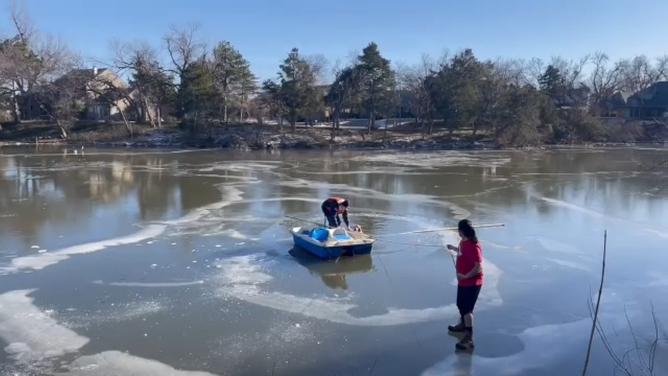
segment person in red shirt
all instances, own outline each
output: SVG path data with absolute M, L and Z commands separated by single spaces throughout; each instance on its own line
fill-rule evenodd
M 469 220 L 465 219 L 458 222 L 458 229 L 461 240 L 458 247 L 448 244 L 447 248 L 458 253 L 456 264 L 456 272 L 458 281 L 457 296 L 457 305 L 460 315 L 460 322 L 456 325 L 447 327 L 449 331 L 455 333 L 464 333 L 464 337 L 456 345 L 457 350 L 471 350 L 474 348 L 473 335 L 473 311 L 478 297 L 483 284 L 482 249 L 474 228 Z

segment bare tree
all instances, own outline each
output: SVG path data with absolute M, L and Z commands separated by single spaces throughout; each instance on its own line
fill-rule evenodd
M 21 119 L 20 117 L 19 98 L 26 94 L 30 86 L 29 81 L 33 75 L 29 65 L 25 64 L 27 60 L 31 58 L 30 43 L 34 41 L 37 33 L 33 23 L 30 19 L 26 9 L 18 1 L 12 0 L 9 5 L 9 18 L 13 27 L 13 34 L 3 41 L 0 47 L 0 86 L 0 93 L 10 98 L 10 104 L 13 120 L 18 123 Z
M 12 21 L 15 36 L 3 42 L 0 51 L 0 83 L 5 84 L 0 90 L 9 95 L 15 120 L 20 121 L 20 101 L 32 101 L 37 103 L 44 113 L 58 124 L 62 137 L 67 137 L 69 126 L 73 118 L 73 112 L 74 104 L 71 99 L 70 86 L 67 82 L 56 83 L 56 79 L 80 66 L 82 61 L 79 56 L 68 49 L 65 44 L 50 36 L 41 34 L 31 20 L 26 9 L 17 2 L 12 2 L 9 16 Z
M 167 70 L 178 78 L 178 92 L 182 93 L 183 85 L 185 84 L 184 79 L 188 69 L 199 63 L 198 67 L 203 67 L 206 63 L 206 45 L 204 41 L 197 36 L 200 27 L 198 23 L 190 23 L 185 28 L 181 29 L 175 26 L 171 26 L 169 31 L 163 38 L 168 55 L 173 68 Z M 177 111 L 182 114 L 186 112 L 186 106 L 183 100 L 179 98 Z
M 588 54 L 577 61 L 568 61 L 559 56 L 553 57 L 550 64 L 559 70 L 565 80 L 565 86 L 572 88 L 574 87 L 584 79 L 584 68 L 590 60 L 591 55 Z
M 24 42 L 30 41 L 38 36 L 38 32 L 25 7 L 26 3 L 18 0 L 10 0 L 9 9 L 11 22 L 19 38 Z
M 410 67 L 399 63 L 396 69 L 398 82 L 402 88 L 410 93 L 410 97 L 409 104 L 416 117 L 416 122 L 420 123 L 424 135 L 425 125 L 425 121 L 429 121 L 430 125 L 428 133 L 432 134 L 434 121 L 433 114 L 433 107 L 429 93 L 427 78 L 437 67 L 437 62 L 429 55 L 423 54 L 419 63 Z
M 113 40 L 109 42 L 110 58 L 106 61 L 98 61 L 99 64 L 113 71 L 116 75 L 100 75 L 97 79 L 98 88 L 103 88 L 116 103 L 127 104 L 127 108 L 134 113 L 136 119 L 141 122 L 149 123 L 154 127 L 162 127 L 162 107 L 173 98 L 175 91 L 175 86 L 172 75 L 163 66 L 159 60 L 158 53 L 154 47 L 144 41 L 126 42 Z M 129 76 L 129 81 L 127 86 L 115 79 L 123 76 Z M 125 90 L 119 90 L 120 86 L 125 86 Z
M 50 120 L 56 123 L 59 128 L 61 134 L 61 138 L 68 138 L 70 128 L 74 122 L 78 121 L 78 115 L 85 107 L 86 103 L 85 98 L 81 97 L 82 88 L 88 78 L 82 76 L 81 64 L 73 62 L 69 71 L 52 82 L 44 83 L 38 83 L 32 86 L 28 98 L 35 101 L 43 112 L 48 116 Z
M 329 91 L 324 98 L 325 103 L 332 109 L 332 138 L 334 137 L 335 129 L 339 129 L 340 120 L 342 113 L 345 109 L 355 106 L 354 100 L 359 92 L 361 76 L 356 64 L 356 58 L 342 67 L 338 61 L 333 71 L 334 81 L 330 86 Z
M 497 58 L 493 63 L 495 73 L 499 76 L 498 78 L 504 82 L 519 87 L 530 84 L 533 85 L 535 79 L 532 75 L 529 62 L 519 59 Z
M 169 31 L 163 38 L 170 60 L 174 67 L 173 73 L 179 75 L 194 62 L 200 59 L 205 54 L 206 48 L 204 41 L 197 36 L 200 26 L 198 23 L 190 23 L 185 28 L 180 29 L 172 24 Z
M 93 68 L 91 74 L 92 78 L 84 84 L 87 95 L 88 104 L 98 103 L 106 105 L 111 109 L 114 108 L 123 121 L 129 136 L 133 135 L 133 128 L 129 122 L 126 113 L 126 109 L 136 105 L 130 96 L 131 88 L 114 72 L 110 70 L 106 70 L 99 72 L 97 68 Z M 89 72 L 92 70 L 83 70 Z
M 361 55 L 361 50 L 357 49 L 352 49 L 347 53 L 345 61 L 348 62 L 345 64 L 350 64 L 358 62 L 359 58 L 360 53 Z
M 594 116 L 599 116 L 602 109 L 603 101 L 611 97 L 619 88 L 622 82 L 623 74 L 623 62 L 618 62 L 609 67 L 609 59 L 608 55 L 599 51 L 594 54 L 592 59 L 593 69 L 589 79 L 589 86 L 592 91 L 593 101 L 591 109 Z
M 128 75 L 136 77 L 145 75 L 147 69 L 151 66 L 153 62 L 157 62 L 157 53 L 154 48 L 145 42 L 128 43 L 117 40 L 112 40 L 109 44 L 109 49 L 111 53 L 111 59 L 106 65 L 118 76 Z M 118 85 L 107 80 L 103 80 L 108 82 L 99 82 L 109 91 L 115 91 L 114 97 L 123 96 L 123 98 L 134 112 L 137 120 L 150 123 L 154 127 L 160 127 L 160 116 L 156 116 L 149 110 L 157 101 L 147 84 L 143 82 L 130 82 L 130 88 L 122 93 L 117 90 Z
M 541 77 L 545 71 L 545 63 L 542 59 L 533 57 L 528 61 L 524 63 L 524 67 L 526 71 L 527 77 L 531 85 L 538 88 L 538 83 L 539 77 Z
M 304 57 L 304 60 L 308 63 L 316 78 L 318 85 L 322 85 L 328 82 L 331 82 L 331 76 L 329 68 L 330 64 L 327 58 L 322 54 L 312 54 Z
M 668 79 L 668 55 L 663 55 L 655 58 L 655 69 L 653 78 L 655 82 L 656 82 Z
M 589 101 L 589 88 L 584 83 L 585 78 L 584 69 L 590 59 L 590 55 L 586 55 L 577 61 L 566 60 L 559 56 L 552 57 L 549 66 L 553 67 L 559 72 L 561 81 L 556 90 L 556 99 L 559 107 L 575 105 L 578 106 L 586 106 Z
M 667 78 L 668 70 L 668 56 L 657 57 L 653 63 L 646 55 L 640 55 L 631 59 L 623 60 L 623 80 L 622 89 L 631 92 L 635 92 L 646 88 L 659 81 Z

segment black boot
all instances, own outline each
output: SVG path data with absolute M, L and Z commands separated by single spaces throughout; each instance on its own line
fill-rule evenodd
M 458 333 L 463 333 L 465 329 L 465 327 L 463 323 L 461 322 L 456 325 L 450 325 L 448 326 L 448 330 L 449 332 Z
M 456 344 L 456 350 L 465 351 L 471 351 L 473 350 L 475 346 L 472 338 L 472 334 L 470 333 L 466 333 L 464 337 L 461 341 Z

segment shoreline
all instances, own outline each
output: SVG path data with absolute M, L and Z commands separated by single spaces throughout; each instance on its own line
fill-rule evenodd
M 54 146 L 80 148 L 116 148 L 139 149 L 161 149 L 212 150 L 217 149 L 247 151 L 266 150 L 432 150 L 437 151 L 458 150 L 481 151 L 490 150 L 525 151 L 555 149 L 573 149 L 637 147 L 642 146 L 668 149 L 668 142 L 646 141 L 626 143 L 600 142 L 565 144 L 546 144 L 518 147 L 501 147 L 491 142 L 478 142 L 452 141 L 448 142 L 427 140 L 403 141 L 354 141 L 339 143 L 306 145 L 302 144 L 291 145 L 287 144 L 274 145 L 270 143 L 264 147 L 239 147 L 231 145 L 217 145 L 213 142 L 209 143 L 171 142 L 130 141 L 82 142 L 67 140 L 44 140 L 40 141 L 0 141 L 0 147 L 35 146 Z
M 489 135 L 482 134 L 474 135 L 469 132 L 453 133 L 441 129 L 428 136 L 416 129 L 390 130 L 373 131 L 370 135 L 364 132 L 351 130 L 337 130 L 333 137 L 330 129 L 299 129 L 295 132 L 281 132 L 274 128 L 243 125 L 201 133 L 192 133 L 175 127 L 169 128 L 137 128 L 138 132 L 130 136 L 122 125 L 99 125 L 96 130 L 73 129 L 69 139 L 58 138 L 53 132 L 53 127 L 45 128 L 52 133 L 40 132 L 16 137 L 5 137 L 6 141 L 0 140 L 0 147 L 21 146 L 55 146 L 77 148 L 129 148 L 140 149 L 157 148 L 192 149 L 275 150 L 528 150 L 541 150 L 559 148 L 586 148 L 647 146 L 666 147 L 666 141 L 661 137 L 630 142 L 579 142 L 567 144 L 546 143 L 520 146 L 501 146 Z

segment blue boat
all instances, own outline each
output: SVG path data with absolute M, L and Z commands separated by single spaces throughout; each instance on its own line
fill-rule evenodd
M 323 259 L 335 259 L 344 256 L 348 256 L 368 254 L 372 251 L 375 240 L 362 232 L 354 231 L 348 231 L 342 228 L 330 229 L 319 227 L 295 227 L 291 229 L 295 246 L 299 247 L 317 257 Z

